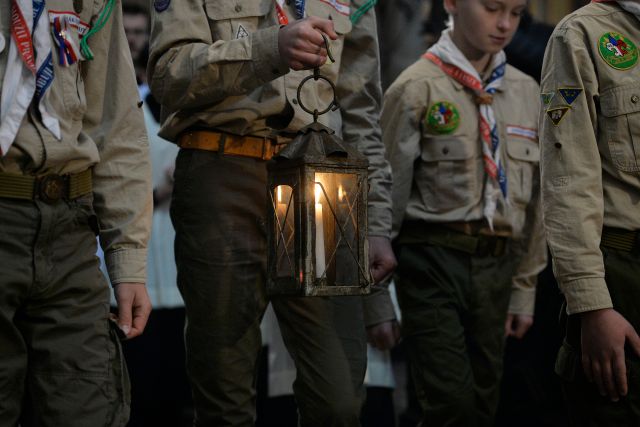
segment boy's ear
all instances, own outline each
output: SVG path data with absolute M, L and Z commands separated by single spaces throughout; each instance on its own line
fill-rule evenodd
M 457 12 L 458 4 L 458 0 L 444 0 L 444 7 L 447 12 L 451 15 L 455 15 Z

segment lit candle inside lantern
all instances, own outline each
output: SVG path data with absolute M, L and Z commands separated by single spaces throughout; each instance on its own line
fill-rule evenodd
M 283 225 L 285 222 L 286 209 L 287 205 L 284 203 L 282 203 L 282 186 L 278 186 L 277 189 L 277 205 L 276 210 L 277 218 L 279 222 L 279 223 L 284 229 Z
M 320 202 L 320 196 L 322 191 L 320 185 L 316 183 L 315 186 L 315 216 L 316 234 L 315 243 L 316 265 L 316 278 L 320 278 L 324 272 L 326 267 L 325 260 L 324 234 L 323 213 L 323 208 Z

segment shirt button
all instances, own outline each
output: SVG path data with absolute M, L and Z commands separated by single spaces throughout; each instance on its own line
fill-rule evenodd
M 238 12 L 240 12 L 242 10 L 242 6 L 238 4 L 235 7 L 235 11 Z
M 637 95 L 633 95 L 631 98 L 631 102 L 634 103 L 638 103 L 636 102 L 640 101 L 640 97 Z
M 298 102 L 296 98 L 294 98 L 293 100 L 292 98 L 292 103 L 295 105 L 299 104 L 298 103 Z
M 530 154 L 530 150 L 528 149 L 527 148 L 525 152 L 527 156 Z
M 557 142 L 553 145 L 555 145 L 555 147 L 559 149 L 562 148 L 562 144 L 558 142 Z
M 442 153 L 446 155 L 449 153 L 449 149 L 448 147 L 444 147 L 442 150 Z

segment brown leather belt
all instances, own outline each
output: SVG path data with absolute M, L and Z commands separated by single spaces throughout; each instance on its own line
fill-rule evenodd
M 51 174 L 45 175 L 35 176 L 6 173 L 0 173 L 0 198 L 8 198 L 30 200 L 38 199 L 50 204 L 62 199 L 72 200 L 84 195 L 92 192 L 92 170 L 88 169 L 82 172 L 74 174 L 62 175 Z
M 197 149 L 218 152 L 221 154 L 269 160 L 284 147 L 286 143 L 279 144 L 277 139 L 273 138 L 249 136 L 242 136 L 212 131 L 198 130 L 183 132 L 178 139 L 178 146 L 184 149 Z
M 601 246 L 627 252 L 632 252 L 637 249 L 640 250 L 640 231 L 634 231 L 604 226 L 602 231 L 601 240 Z

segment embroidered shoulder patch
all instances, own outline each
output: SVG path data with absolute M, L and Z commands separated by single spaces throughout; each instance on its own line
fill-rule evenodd
M 638 60 L 638 50 L 633 41 L 619 33 L 612 31 L 604 34 L 600 37 L 598 45 L 600 54 L 604 61 L 613 68 L 619 70 L 627 70 L 635 66 Z
M 427 128 L 437 134 L 449 134 L 456 130 L 460 123 L 460 116 L 456 106 L 452 103 L 445 101 L 438 101 L 431 106 L 428 110 L 425 119 Z
M 565 106 L 563 107 L 553 108 L 546 111 L 548 112 L 546 112 L 549 117 L 555 126 L 558 126 L 559 124 L 566 115 L 570 108 L 569 106 Z
M 517 136 L 531 140 L 537 143 L 538 139 L 538 133 L 535 129 L 514 125 L 507 125 L 506 128 L 507 135 L 513 136 Z
M 162 12 L 166 10 L 170 6 L 171 0 L 154 0 L 153 5 L 154 5 L 154 9 L 158 12 Z
M 249 34 L 244 27 L 240 24 L 238 27 L 235 38 L 238 39 L 249 37 Z
M 552 101 L 555 96 L 555 92 L 549 92 L 545 93 L 541 93 L 541 100 L 543 104 L 543 105 L 547 106 L 550 105 Z
M 564 100 L 570 105 L 576 100 L 583 91 L 583 89 L 581 88 L 559 88 L 558 91 Z

